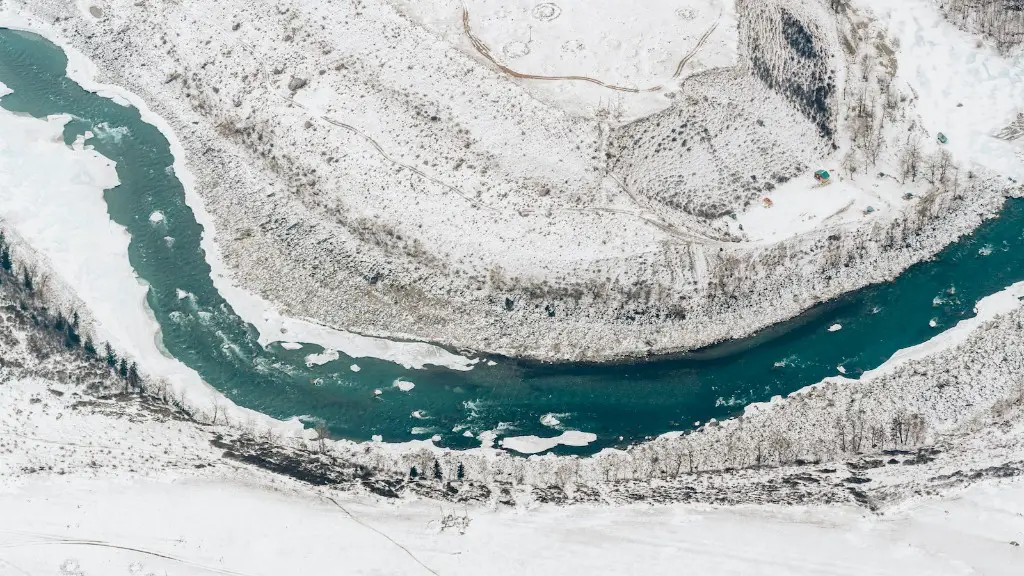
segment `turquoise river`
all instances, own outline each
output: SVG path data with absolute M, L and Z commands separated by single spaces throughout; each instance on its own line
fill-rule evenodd
M 729 343 L 683 357 L 614 364 L 551 365 L 496 358 L 494 366 L 481 364 L 466 373 L 445 369 L 407 370 L 390 362 L 344 357 L 320 367 L 306 367 L 304 356 L 323 350 L 312 345 L 296 351 L 258 345 L 256 330 L 242 321 L 214 287 L 200 241 L 202 230 L 185 201 L 183 187 L 169 167 L 174 163 L 167 140 L 159 130 L 141 120 L 139 111 L 82 89 L 65 75 L 66 57 L 59 48 L 37 35 L 0 29 L 0 80 L 14 92 L 0 99 L 2 108 L 40 118 L 55 114 L 72 115 L 64 133 L 66 143 L 102 124 L 128 129 L 122 139 L 93 137 L 87 143 L 115 162 L 120 185 L 104 193 L 110 217 L 130 232 L 129 258 L 138 275 L 151 285 L 147 299 L 160 325 L 165 349 L 238 404 L 281 418 L 305 415 L 326 421 L 334 436 L 366 441 L 378 434 L 389 442 L 440 436 L 439 445 L 454 448 L 479 446 L 479 440 L 468 435 L 496 429 L 504 435 L 555 436 L 559 430 L 541 424 L 541 416 L 554 413 L 564 428 L 596 433 L 599 439 L 585 448 L 558 447 L 557 452 L 587 454 L 608 446 L 619 446 L 716 418 L 728 417 L 749 404 L 793 391 L 836 374 L 840 364 L 851 378 L 882 363 L 899 349 L 918 344 L 971 315 L 976 301 L 1024 278 L 1024 201 L 1009 200 L 1001 214 L 929 261 L 914 266 L 893 282 L 860 290 L 747 340 Z M 395 391 L 391 384 L 399 377 L 416 383 L 409 393 Z M 148 219 L 155 210 L 167 216 L 165 226 L 155 227 Z M 178 299 L 178 289 L 195 295 L 195 299 Z M 355 361 L 363 369 L 356 374 L 347 368 Z M 842 331 L 828 332 L 833 323 L 842 323 Z M 386 390 L 376 399 L 374 389 Z

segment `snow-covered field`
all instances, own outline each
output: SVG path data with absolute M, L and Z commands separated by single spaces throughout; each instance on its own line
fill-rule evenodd
M 537 573 L 676 575 L 680 570 L 727 575 L 911 575 L 1018 575 L 1023 552 L 1010 542 L 1024 541 L 1024 486 L 1019 482 L 991 482 L 942 499 L 924 500 L 878 517 L 853 508 L 709 507 L 545 507 L 527 512 L 470 510 L 467 532 L 439 531 L 442 506 L 426 501 L 387 505 L 334 496 L 286 485 L 266 487 L 242 472 L 240 479 L 208 478 L 170 480 L 49 478 L 30 479 L 16 489 L 0 494 L 0 570 L 7 574 L 167 574 L 197 576 L 224 574 L 251 576 L 320 573 L 356 575 L 514 575 Z

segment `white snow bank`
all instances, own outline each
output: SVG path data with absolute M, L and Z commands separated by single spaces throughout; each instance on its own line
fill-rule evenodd
M 353 358 L 370 357 L 390 361 L 409 369 L 421 369 L 428 365 L 442 366 L 450 369 L 464 371 L 472 369 L 477 360 L 457 355 L 437 346 L 420 342 L 402 342 L 362 336 L 329 328 L 312 322 L 283 316 L 269 303 L 239 288 L 232 286 L 222 263 L 214 265 L 204 232 L 203 245 L 214 272 L 214 284 L 241 318 L 256 327 L 260 335 L 259 341 L 264 347 L 284 336 L 293 341 L 316 344 L 322 347 L 337 350 Z M 201 222 L 206 230 L 210 230 L 207 222 Z
M 63 116 L 42 120 L 17 115 L 0 110 L 0 196 L 0 217 L 53 268 L 46 273 L 58 273 L 61 281 L 90 309 L 96 324 L 94 336 L 100 341 L 106 341 L 141 364 L 146 371 L 166 379 L 175 390 L 184 391 L 186 398 L 202 407 L 206 397 L 216 398 L 220 395 L 201 380 L 197 373 L 162 352 L 158 344 L 158 327 L 146 302 L 147 287 L 137 277 L 128 260 L 127 251 L 130 239 L 126 230 L 110 220 L 102 195 L 104 189 L 118 184 L 113 162 L 94 151 L 63 145 L 62 130 L 69 117 Z M 295 426 L 278 422 L 278 428 L 295 432 Z M 243 417 L 251 418 L 256 414 L 246 410 Z
M 596 434 L 577 431 L 567 431 L 556 437 L 546 438 L 531 436 L 508 437 L 501 440 L 500 444 L 503 448 L 525 454 L 534 454 L 546 451 L 560 445 L 583 447 L 597 440 Z
M 974 317 L 962 320 L 954 327 L 944 331 L 923 343 L 897 351 L 887 361 L 877 368 L 864 373 L 860 379 L 870 379 L 892 372 L 897 367 L 911 360 L 926 357 L 964 342 L 974 330 L 997 316 L 1010 312 L 1021 305 L 1021 298 L 1024 298 L 1024 282 L 1018 282 L 999 292 L 979 300 L 974 309 L 976 314 Z

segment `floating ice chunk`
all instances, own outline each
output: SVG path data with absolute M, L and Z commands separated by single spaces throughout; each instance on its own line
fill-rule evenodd
M 938 323 L 937 323 L 936 319 L 932 319 L 929 321 L 929 325 L 932 329 L 933 328 L 937 327 Z
M 847 371 L 846 370 L 844 366 L 838 364 L 837 369 L 841 374 L 846 374 Z
M 173 237 L 168 236 L 163 238 L 165 244 L 168 248 L 172 248 L 174 244 L 175 240 Z
M 442 439 L 441 435 L 437 434 L 436 434 L 431 437 L 431 441 L 436 442 L 440 442 Z
M 412 382 L 403 380 L 399 378 L 393 381 L 393 386 L 404 392 L 408 392 L 412 390 L 416 385 Z
M 283 349 L 288 350 L 298 350 L 303 348 L 303 345 L 301 343 L 291 342 L 281 342 L 280 344 Z
M 411 413 L 411 417 L 417 419 L 426 419 L 427 417 L 424 411 L 422 410 L 416 410 Z
M 377 397 L 381 396 L 383 392 L 382 391 L 381 389 L 375 389 L 374 392 L 374 396 Z
M 371 436 L 371 438 L 373 442 L 382 442 L 383 438 L 382 439 L 382 435 L 376 434 Z
M 360 366 L 356 364 L 352 364 L 349 369 L 353 372 L 358 372 L 361 370 Z
M 497 363 L 492 360 L 488 360 L 486 364 L 488 366 L 495 366 Z
M 165 215 L 159 211 L 155 211 L 150 214 L 149 219 L 150 224 L 159 224 L 165 222 Z
M 465 430 L 462 435 L 465 437 L 467 437 L 471 438 L 475 435 L 469 430 Z
M 329 349 L 319 354 L 311 354 L 306 357 L 305 362 L 308 367 L 319 366 L 339 359 L 339 353 L 335 350 Z
M 840 330 L 844 327 L 840 324 L 836 323 L 832 325 L 828 328 L 829 333 L 830 332 L 835 332 Z
M 477 438 L 480 440 L 482 447 L 487 448 L 493 447 L 498 434 L 494 431 L 484 431 L 479 434 Z
M 550 427 L 555 427 L 560 426 L 561 422 L 557 415 L 552 413 L 544 414 L 540 419 L 540 423 L 545 426 Z

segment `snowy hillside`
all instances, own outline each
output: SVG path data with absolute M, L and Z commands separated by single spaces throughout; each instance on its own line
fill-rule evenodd
M 1024 173 L 1012 143 L 989 138 L 1015 121 L 1021 63 L 953 27 L 931 2 L 727 2 L 699 0 L 636 11 L 621 3 L 429 2 L 370 1 L 339 5 L 307 0 L 270 5 L 47 0 L 18 4 L 97 61 L 106 78 L 137 92 L 180 133 L 196 177 L 196 201 L 208 210 L 233 281 L 294 316 L 370 335 L 398 335 L 480 350 L 551 359 L 605 358 L 691 348 L 747 334 L 856 287 L 892 277 L 973 227 L 997 208 L 1009 182 L 996 176 Z M 946 42 L 950 74 L 933 75 L 919 39 L 930 26 Z M 832 173 L 832 186 L 818 189 L 811 174 L 821 168 Z M 939 130 L 950 136 L 948 148 L 934 142 Z

